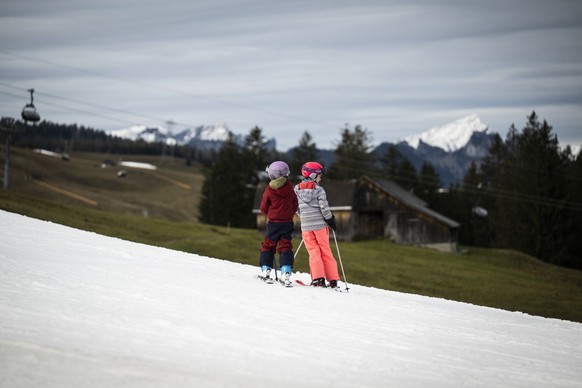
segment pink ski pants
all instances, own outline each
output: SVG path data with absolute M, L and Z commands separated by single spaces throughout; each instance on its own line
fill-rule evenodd
M 340 280 L 336 261 L 331 250 L 329 240 L 329 229 L 327 227 L 313 231 L 302 231 L 302 238 L 309 255 L 310 274 L 312 279 L 325 278 L 329 281 L 334 280 Z

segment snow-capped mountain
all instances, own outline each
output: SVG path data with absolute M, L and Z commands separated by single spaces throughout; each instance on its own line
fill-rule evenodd
M 227 140 L 229 130 L 224 123 L 219 123 L 214 125 L 205 125 L 194 128 L 188 128 L 181 131 L 173 136 L 179 145 L 188 145 L 200 141 L 222 142 Z
M 119 137 L 132 140 L 143 140 L 147 142 L 165 142 L 169 145 L 194 146 L 200 149 L 212 149 L 216 150 L 220 148 L 223 142 L 227 140 L 229 135 L 229 128 L 223 123 L 218 123 L 214 125 L 203 125 L 193 128 L 187 128 L 177 132 L 171 131 L 166 127 L 162 126 L 152 126 L 138 125 L 122 129 L 109 132 L 109 134 Z M 267 148 L 275 149 L 276 145 L 275 139 L 268 139 Z M 235 134 L 235 140 L 241 145 L 244 141 L 244 136 L 239 134 Z
M 169 138 L 175 139 L 177 144 L 182 145 L 186 145 L 198 140 L 207 141 L 225 141 L 228 137 L 228 129 L 224 123 L 219 123 L 215 125 L 204 125 L 194 128 L 188 128 L 176 133 L 171 133 L 167 127 L 161 126 L 155 126 L 137 125 L 122 129 L 111 131 L 110 134 L 123 138 L 133 140 L 143 140 L 147 142 L 155 142 L 164 141 Z
M 488 126 L 482 122 L 477 115 L 471 115 L 444 125 L 432 128 L 420 134 L 407 137 L 396 143 L 382 143 L 374 150 L 374 154 L 379 158 L 386 154 L 388 148 L 394 146 L 404 156 L 409 159 L 418 172 L 424 162 L 430 163 L 438 173 L 444 187 L 461 181 L 472 162 L 479 164 L 486 155 L 495 135 L 488 132 Z
M 109 132 L 108 134 L 122 138 L 132 140 L 143 140 L 147 142 L 151 142 L 162 141 L 166 139 L 168 134 L 168 130 L 166 127 L 158 126 L 135 125 L 130 127 L 122 129 Z
M 422 142 L 431 146 L 440 148 L 448 152 L 454 152 L 466 146 L 475 132 L 487 132 L 488 126 L 482 122 L 478 116 L 474 114 L 444 125 L 432 128 L 420 134 L 406 137 L 401 140 L 405 142 L 417 150 Z

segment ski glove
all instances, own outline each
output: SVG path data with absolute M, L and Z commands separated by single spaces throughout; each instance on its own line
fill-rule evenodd
M 335 231 L 336 230 L 336 226 L 335 217 L 332 213 L 332 217 L 329 219 L 324 219 L 327 224 L 328 224 L 331 229 Z

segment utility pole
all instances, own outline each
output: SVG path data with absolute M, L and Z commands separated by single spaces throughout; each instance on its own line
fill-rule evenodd
M 164 151 L 163 153 L 165 158 L 166 151 L 165 153 L 165 151 L 168 144 L 171 148 L 171 157 L 172 163 L 174 159 L 175 145 L 175 141 L 172 137 L 172 140 L 169 139 L 170 136 L 173 136 L 173 127 L 176 123 L 172 120 L 167 120 L 166 123 L 168 130 L 168 136 L 165 140 L 164 145 Z
M 4 166 L 4 174 L 3 187 L 6 192 L 9 189 L 10 175 L 10 147 L 12 138 L 12 134 L 16 129 L 15 122 L 14 118 L 2 117 L 0 124 L 0 130 L 6 133 L 5 159 Z

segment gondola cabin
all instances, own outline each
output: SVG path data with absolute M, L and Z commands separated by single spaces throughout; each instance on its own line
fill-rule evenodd
M 33 102 L 33 97 L 34 89 L 27 89 L 30 94 L 30 103 L 26 104 L 21 113 L 21 115 L 22 119 L 26 122 L 30 122 L 35 123 L 39 121 L 40 121 L 40 116 L 38 112 L 37 112 Z
M 40 116 L 35 107 L 28 104 L 22 109 L 21 116 L 23 120 L 27 122 L 31 122 L 35 123 L 39 121 L 40 120 Z

